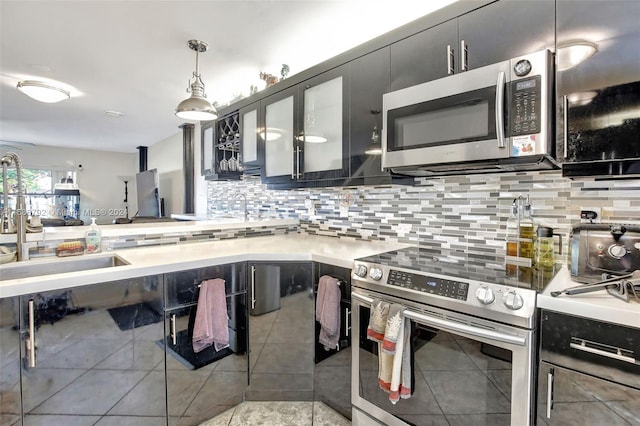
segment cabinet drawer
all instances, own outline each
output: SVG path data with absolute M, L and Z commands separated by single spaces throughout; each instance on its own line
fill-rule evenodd
M 225 280 L 225 292 L 227 295 L 245 292 L 246 288 L 245 270 L 246 264 L 242 263 L 219 265 L 173 273 L 165 274 L 165 289 L 166 293 L 165 302 L 165 309 L 170 309 L 196 302 L 199 294 L 199 286 L 201 282 L 210 279 L 220 278 Z

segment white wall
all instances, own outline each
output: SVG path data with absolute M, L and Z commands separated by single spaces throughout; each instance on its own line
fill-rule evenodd
M 179 128 L 177 133 L 148 147 L 148 151 L 147 166 L 149 170 L 157 168 L 159 180 L 159 196 L 164 199 L 165 211 L 165 216 L 169 217 L 173 213 L 181 213 L 183 209 L 184 191 L 184 178 L 182 169 L 183 161 L 183 139 L 182 132 Z
M 43 146 L 26 146 L 16 152 L 21 158 L 24 168 L 37 168 L 54 170 L 54 177 L 64 175 L 66 171 L 75 171 L 80 193 L 80 217 L 86 224 L 90 224 L 90 217 L 95 215 L 97 223 L 102 224 L 112 223 L 115 218 L 124 216 L 124 179 L 128 180 L 129 193 L 128 200 L 130 216 L 137 210 L 137 206 L 135 190 L 135 174 L 137 170 L 137 153 L 121 153 L 71 148 L 63 148 Z M 78 168 L 82 164 L 82 171 Z
M 148 169 L 157 169 L 159 177 L 159 194 L 165 201 L 165 216 L 169 217 L 173 213 L 184 213 L 184 183 L 183 160 L 183 134 L 181 129 L 177 133 L 148 147 L 148 154 L 147 163 Z M 194 133 L 194 193 L 195 213 L 203 216 L 207 215 L 207 183 L 201 175 L 201 137 L 200 124 L 195 122 Z

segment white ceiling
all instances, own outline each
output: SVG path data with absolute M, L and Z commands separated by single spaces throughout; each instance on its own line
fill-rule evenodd
M 184 122 L 174 115 L 175 106 L 188 95 L 185 90 L 195 67 L 195 53 L 186 46 L 187 39 L 198 39 L 209 43 L 209 50 L 200 55 L 200 69 L 209 101 L 224 104 L 240 94 L 247 95 L 251 85 L 259 82 L 258 74 L 263 70 L 279 77 L 282 64 L 288 64 L 292 75 L 456 0 L 325 0 L 303 1 L 259 0 L 249 1 L 87 0 L 64 1 L 0 0 L 0 140 L 3 150 L 20 147 L 16 142 L 134 153 L 138 145 L 149 146 L 179 132 L 178 126 Z M 17 82 L 26 78 L 67 84 L 72 93 L 71 99 L 55 104 L 40 103 L 25 96 L 16 89 Z M 105 115 L 106 109 L 125 113 L 118 118 Z

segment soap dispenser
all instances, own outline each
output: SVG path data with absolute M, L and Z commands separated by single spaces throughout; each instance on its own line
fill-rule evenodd
M 86 252 L 87 254 L 95 253 L 99 253 L 101 250 L 101 240 L 102 234 L 100 229 L 95 222 L 95 218 L 91 218 L 91 223 L 88 230 L 85 232 Z

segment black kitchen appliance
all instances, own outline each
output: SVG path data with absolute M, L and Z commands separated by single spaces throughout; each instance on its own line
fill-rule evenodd
M 640 269 L 640 225 L 598 223 L 594 224 L 588 223 L 582 223 L 574 226 L 571 231 L 569 248 L 570 252 L 570 268 L 573 279 L 579 282 L 590 283 L 601 281 L 609 275 L 625 275 Z
M 556 272 L 540 273 L 531 268 L 525 268 L 515 277 L 508 275 L 502 259 L 475 258 L 459 252 L 446 253 L 416 246 L 355 260 L 352 276 L 352 324 L 366 323 L 374 299 L 404 305 L 403 316 L 411 321 L 415 387 L 412 397 L 392 404 L 378 385 L 378 347 L 360 343 L 364 332 L 359 326 L 352 329 L 352 387 L 353 425 L 366 425 L 378 422 L 393 425 L 470 422 L 492 424 L 531 425 L 535 420 L 534 392 L 536 357 L 536 292 L 544 290 Z

